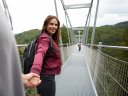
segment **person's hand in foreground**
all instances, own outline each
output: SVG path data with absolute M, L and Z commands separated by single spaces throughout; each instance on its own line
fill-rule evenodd
M 32 85 L 36 85 L 39 81 L 39 78 L 37 77 L 33 77 L 30 81 Z
M 40 76 L 34 73 L 29 73 L 27 74 L 22 74 L 22 79 L 25 86 L 26 87 L 32 87 L 30 88 L 38 86 L 41 82 L 40 77 Z M 35 80 L 34 79 L 36 76 L 36 80 L 32 82 L 31 80 Z M 34 83 L 33 84 L 33 82 L 34 82 Z

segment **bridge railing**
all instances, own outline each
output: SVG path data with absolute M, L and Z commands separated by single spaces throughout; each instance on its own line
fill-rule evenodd
M 119 48 L 117 49 L 121 48 L 127 50 L 128 50 L 128 47 L 119 46 L 115 46 L 99 45 L 94 45 L 100 48 L 98 50 L 92 49 L 88 47 L 85 47 L 84 50 L 85 55 L 87 64 L 88 64 L 89 69 L 91 77 L 92 77 L 93 84 L 95 85 L 96 90 L 98 94 L 98 96 L 127 96 L 128 92 L 128 82 L 127 84 L 128 78 L 127 79 L 128 73 L 128 62 L 123 61 L 108 55 L 101 52 L 101 47 L 104 47 Z

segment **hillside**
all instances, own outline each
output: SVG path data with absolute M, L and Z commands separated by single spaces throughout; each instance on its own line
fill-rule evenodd
M 26 44 L 33 40 L 37 35 L 38 37 L 38 33 L 39 35 L 41 30 L 37 29 L 32 29 L 27 31 L 26 31 L 15 35 L 15 37 L 18 45 L 19 44 Z M 67 29 L 65 26 L 62 26 L 61 29 L 61 33 L 63 41 L 64 44 L 68 43 L 68 35 L 67 32 L 68 34 Z
M 102 42 L 104 46 L 105 45 L 122 46 L 128 46 L 128 21 L 124 22 L 121 22 L 114 25 L 107 25 L 99 27 L 96 28 L 96 31 L 94 40 L 94 44 L 99 44 L 97 43 Z M 15 35 L 17 43 L 18 44 L 26 44 L 33 40 L 40 32 L 41 31 L 37 29 L 34 29 L 30 30 L 20 33 L 16 35 Z M 104 48 L 102 51 L 107 54 L 120 59 L 126 61 L 128 61 L 128 54 L 127 50 L 121 50 L 109 49 L 111 48 L 107 49 Z M 68 34 L 67 30 L 65 26 L 64 25 L 61 29 L 62 40 L 64 44 L 67 43 L 68 43 L 68 37 L 67 32 Z M 91 33 L 93 29 L 94 28 L 90 27 L 89 32 L 88 42 L 86 43 L 90 43 L 91 41 Z
M 124 38 L 121 36 L 123 36 L 127 37 L 123 34 L 126 34 L 127 36 L 127 32 L 123 32 L 128 28 L 128 21 L 124 21 L 126 22 L 121 22 L 114 25 L 106 25 L 99 27 L 96 28 L 95 40 L 94 43 L 103 42 L 103 44 L 112 45 L 119 45 L 124 46 L 124 44 L 120 44 L 116 42 L 118 42 L 122 39 L 120 38 Z M 26 31 L 15 35 L 17 43 L 20 44 L 24 44 L 28 43 L 36 37 L 40 32 L 40 30 L 38 29 L 32 29 L 27 31 Z M 62 26 L 62 31 L 63 35 L 62 35 L 64 43 L 67 43 L 68 42 L 67 37 L 67 35 L 64 35 L 68 33 L 64 31 L 67 31 L 65 25 L 63 28 Z M 90 37 L 89 38 L 88 43 L 90 43 L 91 34 L 92 30 L 92 28 L 90 28 L 90 32 L 88 33 L 90 33 Z M 66 42 L 65 40 L 66 38 Z
M 123 27 L 128 28 L 128 21 L 124 21 L 126 22 L 121 22 L 114 25 L 116 27 Z
M 36 29 L 31 29 L 33 30 L 29 30 L 15 35 L 17 43 L 18 44 L 24 44 L 28 43 L 34 39 L 40 32 L 40 30 Z

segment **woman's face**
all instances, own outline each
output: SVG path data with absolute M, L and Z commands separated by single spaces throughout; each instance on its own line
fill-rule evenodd
M 58 27 L 58 23 L 56 19 L 51 19 L 51 20 L 48 24 L 47 29 L 48 33 L 53 34 L 57 31 Z

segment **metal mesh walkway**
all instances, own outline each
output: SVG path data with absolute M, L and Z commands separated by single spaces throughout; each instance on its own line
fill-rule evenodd
M 63 67 L 62 70 L 61 74 L 56 77 L 56 96 L 96 96 L 90 79 L 88 71 L 87 66 L 85 62 L 84 55 L 82 54 L 82 50 L 79 52 L 77 48 L 77 46 L 73 46 L 75 47 L 72 50 L 74 51 L 70 58 L 69 59 Z

